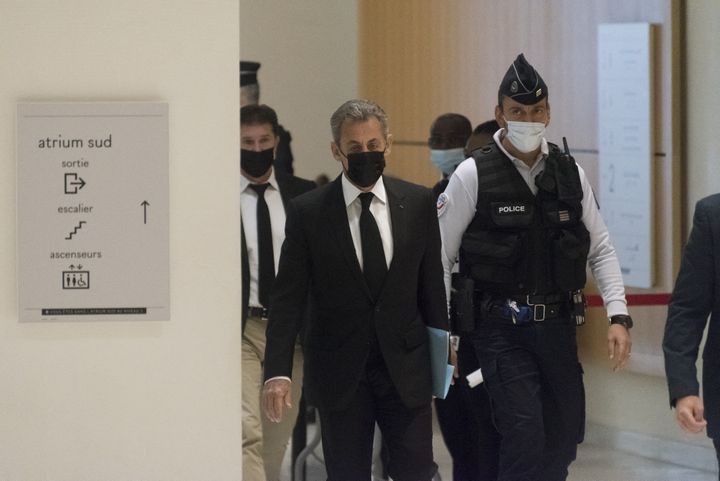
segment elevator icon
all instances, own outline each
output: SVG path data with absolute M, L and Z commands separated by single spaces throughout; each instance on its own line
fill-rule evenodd
M 89 271 L 70 270 L 72 271 L 62 271 L 62 289 L 90 289 Z

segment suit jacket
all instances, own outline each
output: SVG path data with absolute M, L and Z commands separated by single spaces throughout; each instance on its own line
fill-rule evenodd
M 314 311 L 305 327 L 304 346 L 305 362 L 304 390 L 309 402 L 320 409 L 341 409 L 352 399 L 365 368 L 371 337 L 375 333 L 390 376 L 404 404 L 411 408 L 431 402 L 431 380 L 427 325 L 448 330 L 447 310 L 440 253 L 440 237 L 434 198 L 429 189 L 392 178 L 384 177 L 389 206 L 394 247 L 392 260 L 380 296 L 374 301 L 365 280 L 352 242 L 340 176 L 335 181 L 293 200 L 288 207 L 285 241 L 272 297 L 265 358 L 265 379 L 277 376 L 291 376 L 292 348 L 304 302 L 309 292 Z
M 663 343 L 666 370 L 671 404 L 674 405 L 677 399 L 689 395 L 700 395 L 695 364 L 705 326 L 709 322 L 708 336 L 703 353 L 703 385 L 705 414 L 708 422 L 708 435 L 720 440 L 720 193 L 698 201 L 696 206 L 692 229 L 683 256 L 680 269 L 670 302 Z
M 291 199 L 316 187 L 314 182 L 296 177 L 275 169 L 275 175 L 283 202 L 285 209 Z M 242 311 L 241 315 L 242 321 L 242 330 L 244 331 L 247 316 L 247 312 L 249 297 L 249 289 L 250 277 L 248 256 L 244 232 L 244 228 L 241 221 L 241 257 L 242 279 L 242 291 L 241 295 L 242 303 Z

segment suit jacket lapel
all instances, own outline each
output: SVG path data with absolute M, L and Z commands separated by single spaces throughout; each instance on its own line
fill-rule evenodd
M 326 198 L 326 211 L 328 219 L 328 227 L 332 236 L 337 243 L 353 275 L 358 283 L 362 285 L 364 290 L 369 297 L 371 295 L 360 266 L 358 260 L 350 231 L 345 203 L 343 195 L 341 177 L 339 176 L 333 183 Z

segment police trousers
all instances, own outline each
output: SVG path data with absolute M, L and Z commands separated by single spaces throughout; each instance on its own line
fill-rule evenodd
M 577 358 L 576 325 L 568 314 L 556 318 L 517 326 L 506 320 L 485 319 L 477 322 L 476 329 L 471 336 L 490 397 L 494 421 L 501 436 L 498 481 L 564 481 L 568 474 L 568 467 L 576 457 L 577 445 L 583 439 L 585 418 L 585 400 L 581 366 Z

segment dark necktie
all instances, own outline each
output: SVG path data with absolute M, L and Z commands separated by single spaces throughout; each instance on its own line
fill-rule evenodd
M 374 194 L 367 192 L 359 195 L 362 205 L 362 209 L 359 221 L 363 261 L 363 274 L 374 299 L 377 300 L 387 272 L 387 266 L 382 241 L 377 223 L 374 217 L 370 211 L 370 207 Z
M 269 308 L 269 296 L 275 276 L 272 230 L 268 206 L 263 195 L 270 184 L 266 183 L 264 184 L 250 184 L 250 187 L 255 190 L 258 196 L 257 205 L 257 218 L 259 262 L 258 283 L 258 293 L 259 301 L 263 307 Z

